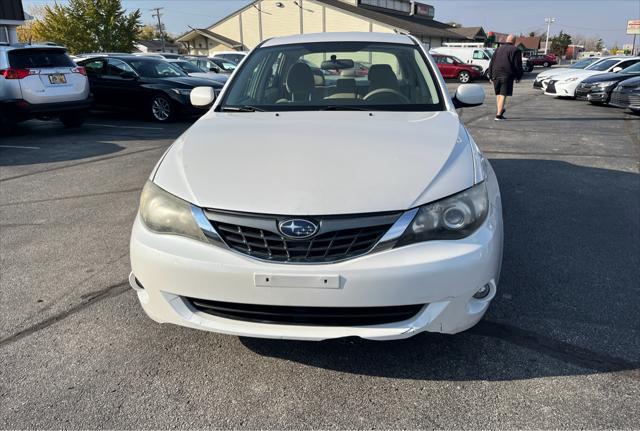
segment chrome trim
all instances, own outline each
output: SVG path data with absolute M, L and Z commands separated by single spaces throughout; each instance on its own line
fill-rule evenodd
M 199 227 L 208 240 L 213 244 L 228 249 L 230 248 L 226 244 L 222 239 L 211 223 L 205 215 L 203 210 L 199 207 L 191 204 L 191 213 Z
M 420 208 L 414 208 L 403 213 L 402 215 L 392 226 L 371 250 L 367 254 L 383 251 L 393 248 L 398 240 L 406 230 L 414 219 Z

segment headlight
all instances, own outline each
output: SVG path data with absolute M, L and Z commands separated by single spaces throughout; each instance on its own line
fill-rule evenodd
M 197 223 L 192 212 L 192 205 L 189 203 L 165 191 L 150 181 L 147 181 L 143 189 L 140 201 L 139 213 L 142 220 L 146 227 L 154 232 L 162 234 L 170 234 L 179 235 L 205 242 L 208 241 Z
M 177 94 L 185 96 L 190 96 L 191 90 L 192 89 L 181 89 L 175 88 L 171 90 Z
M 599 87 L 600 87 L 604 88 L 612 86 L 618 83 L 618 81 L 604 81 L 606 82 L 601 82 L 596 85 Z
M 423 241 L 443 239 L 459 239 L 469 236 L 483 223 L 487 216 L 489 204 L 486 183 L 482 182 L 464 191 L 452 196 L 420 207 L 412 222 L 397 242 L 396 247 Z
M 570 82 L 575 81 L 579 79 L 579 77 L 568 77 L 570 78 L 566 78 L 562 81 L 566 82 Z

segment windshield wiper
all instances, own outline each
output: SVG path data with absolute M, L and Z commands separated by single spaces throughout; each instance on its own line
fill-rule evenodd
M 328 105 L 330 106 L 325 106 L 320 109 L 321 110 L 326 111 L 337 110 L 335 111 L 342 110 L 363 111 L 369 111 L 373 110 L 367 107 L 361 107 L 345 105 L 346 106 L 338 105 Z
M 242 105 L 244 106 L 226 106 L 221 108 L 221 111 L 225 112 L 266 112 L 265 110 L 254 106 L 246 105 Z

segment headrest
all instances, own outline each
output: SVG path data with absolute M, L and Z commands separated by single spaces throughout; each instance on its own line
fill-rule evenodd
M 315 81 L 313 73 L 307 64 L 299 62 L 293 65 L 289 71 L 286 84 L 287 90 L 291 93 L 309 93 L 313 90 Z
M 387 88 L 396 89 L 398 86 L 398 82 L 397 78 L 390 65 L 386 64 L 374 64 L 369 68 L 368 77 L 370 84 L 370 89 L 373 90 L 380 88 Z

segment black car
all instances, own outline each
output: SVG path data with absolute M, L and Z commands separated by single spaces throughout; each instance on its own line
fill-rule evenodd
M 587 100 L 594 104 L 604 104 L 608 103 L 612 92 L 620 83 L 632 78 L 640 76 L 640 63 L 637 63 L 618 72 L 600 74 L 589 77 L 583 80 L 576 90 L 576 98 L 580 100 Z
M 179 68 L 160 58 L 137 56 L 110 56 L 91 58 L 79 61 L 78 64 L 85 67 L 94 99 L 94 104 L 102 107 L 131 109 L 146 113 L 151 118 L 160 122 L 170 121 L 179 114 L 190 114 L 203 113 L 200 109 L 193 107 L 190 101 L 190 92 L 194 87 L 203 86 L 212 87 L 217 94 L 224 84 L 209 79 L 190 77 Z
M 622 81 L 619 85 L 618 84 L 611 93 L 609 105 L 622 108 L 627 108 L 636 114 L 640 114 L 640 76 Z

